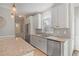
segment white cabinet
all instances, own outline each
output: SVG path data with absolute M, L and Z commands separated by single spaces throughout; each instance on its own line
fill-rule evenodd
M 70 52 L 69 48 L 70 50 L 69 43 L 69 39 L 66 40 L 68 41 L 63 42 L 59 42 L 52 40 L 48 40 L 47 45 L 47 54 L 50 56 L 69 56 Z
M 52 29 L 51 19 L 52 21 L 51 15 L 52 17 L 51 13 L 51 9 L 48 10 L 42 13 L 42 31 L 45 32 L 49 32 L 47 33 L 52 32 L 51 27 Z
M 61 42 L 61 56 L 70 56 L 71 47 L 70 46 L 70 39 L 66 39 L 66 41 L 65 42 Z
M 57 16 L 58 18 L 57 7 L 53 7 L 55 8 L 52 8 L 52 21 L 53 27 L 57 27 L 58 25 L 58 20 Z
M 39 45 L 39 43 L 38 45 L 39 41 L 37 37 L 32 35 L 30 41 L 30 42 L 33 46 L 38 47 Z
M 34 23 L 33 16 L 30 16 L 26 18 L 25 23 L 25 24 L 29 24 L 29 32 L 30 34 L 34 34 L 35 32 Z
M 69 28 L 69 4 L 59 4 L 55 6 L 52 8 L 52 17 L 53 27 L 56 27 L 59 28 L 57 27 L 62 28 Z
M 36 29 L 41 29 L 42 27 L 41 20 L 42 22 L 41 15 L 42 14 L 35 14 L 37 15 L 30 16 L 25 19 L 25 24 L 30 24 L 30 28 L 29 31 L 30 29 L 30 34 L 34 34 L 36 31 Z
M 35 29 L 41 29 L 42 28 L 42 24 L 40 23 L 42 23 L 41 14 L 37 14 L 33 16 L 33 18 L 34 24 L 33 22 Z
M 69 13 L 68 15 L 69 11 L 69 5 L 67 4 L 61 4 L 63 5 L 59 5 L 58 8 L 58 23 L 59 27 L 64 28 L 69 28 Z
M 50 56 L 69 56 L 70 52 L 70 48 L 71 48 L 69 44 L 69 41 L 71 40 L 67 39 L 65 40 L 67 41 L 63 42 L 55 41 L 50 39 L 46 39 L 38 36 L 32 35 L 30 41 L 31 44 L 45 53 Z
M 31 44 L 39 49 L 45 53 L 47 53 L 47 39 L 42 38 L 37 36 L 33 36 L 32 34 L 30 42 Z
M 39 47 L 38 48 L 42 51 L 47 54 L 47 39 L 41 38 L 39 36 Z
M 64 42 L 64 56 L 68 56 L 70 53 L 69 49 L 71 49 L 69 42 L 70 44 L 69 40 L 70 41 L 68 38 L 66 42 Z

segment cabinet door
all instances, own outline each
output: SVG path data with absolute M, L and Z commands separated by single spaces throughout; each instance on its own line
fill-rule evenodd
M 42 24 L 41 20 L 42 22 L 41 15 L 42 14 L 37 14 L 33 16 L 33 20 L 34 28 L 36 29 L 41 28 L 41 24 L 42 26 L 41 22 Z
M 33 17 L 33 25 L 35 29 L 36 29 L 36 28 L 38 25 L 38 17 L 39 16 L 35 15 Z
M 39 36 L 39 44 L 38 48 L 42 51 L 47 54 L 47 39 L 41 38 Z
M 38 16 L 38 21 L 37 28 L 40 29 L 42 28 L 42 15 L 41 14 L 37 14 Z
M 68 5 L 67 4 L 64 4 L 56 6 L 58 7 L 58 26 L 61 28 L 67 28 L 69 24 L 68 21 L 69 21 L 68 18 Z
M 64 42 L 64 56 L 69 56 L 70 53 L 70 51 L 73 51 L 72 48 L 70 48 L 70 44 L 69 44 L 70 42 L 69 41 L 72 41 L 70 39 L 67 39 L 67 41 L 66 42 Z M 74 53 L 72 52 L 72 53 Z
M 40 37 L 36 36 L 32 36 L 30 42 L 31 40 L 31 44 L 39 49 L 45 53 L 47 53 L 47 39 L 44 39 Z
M 57 7 L 53 7 L 55 8 L 52 8 L 52 21 L 53 27 L 57 27 L 58 25 L 58 20 L 57 16 L 58 18 L 57 11 Z
M 52 20 L 53 24 L 52 22 L 53 26 L 53 27 L 62 28 L 69 28 L 69 4 L 58 4 L 60 5 L 56 5 L 56 6 L 52 8 L 52 19 L 53 21 Z
M 32 37 L 31 35 L 30 42 L 33 46 L 37 46 L 36 39 L 33 35 Z
M 40 38 L 39 38 L 36 36 L 31 36 L 31 40 L 30 41 L 32 45 L 38 48 L 40 47 Z
M 59 42 L 48 40 L 48 42 L 47 46 L 48 44 L 47 49 L 47 54 L 50 56 L 60 56 L 61 54 L 61 46 L 60 42 Z
M 30 29 L 30 34 L 34 34 L 35 32 L 34 23 L 33 16 L 30 16 L 29 20 L 30 18 L 30 28 L 29 31 Z

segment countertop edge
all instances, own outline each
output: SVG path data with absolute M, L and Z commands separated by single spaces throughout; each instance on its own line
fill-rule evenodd
M 41 37 L 40 35 L 36 34 L 31 34 L 32 36 L 36 36 L 46 39 L 54 41 L 57 41 L 63 43 L 69 39 L 70 38 L 62 38 L 53 36 L 45 37 Z M 54 39 L 57 38 L 56 40 Z M 53 39 L 53 37 L 54 37 L 54 38 Z

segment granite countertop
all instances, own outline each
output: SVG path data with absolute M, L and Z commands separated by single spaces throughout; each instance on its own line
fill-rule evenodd
M 45 37 L 48 39 L 61 42 L 65 42 L 65 38 L 56 37 L 52 36 L 48 36 L 50 37 Z
M 26 42 L 21 38 L 15 38 L 17 39 L 13 38 L 3 38 L 1 39 L 0 37 L 0 56 L 19 56 L 24 55 L 34 50 L 36 48 L 34 48 L 29 44 Z
M 68 38 L 65 38 L 53 36 L 44 37 L 39 34 L 33 34 L 31 35 L 37 36 L 43 38 L 52 40 L 61 42 L 65 42 Z

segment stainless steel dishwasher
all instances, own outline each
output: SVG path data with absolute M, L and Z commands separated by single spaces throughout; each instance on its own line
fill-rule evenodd
M 61 46 L 60 42 L 55 41 L 48 39 L 47 42 L 47 52 L 48 56 L 61 56 Z

